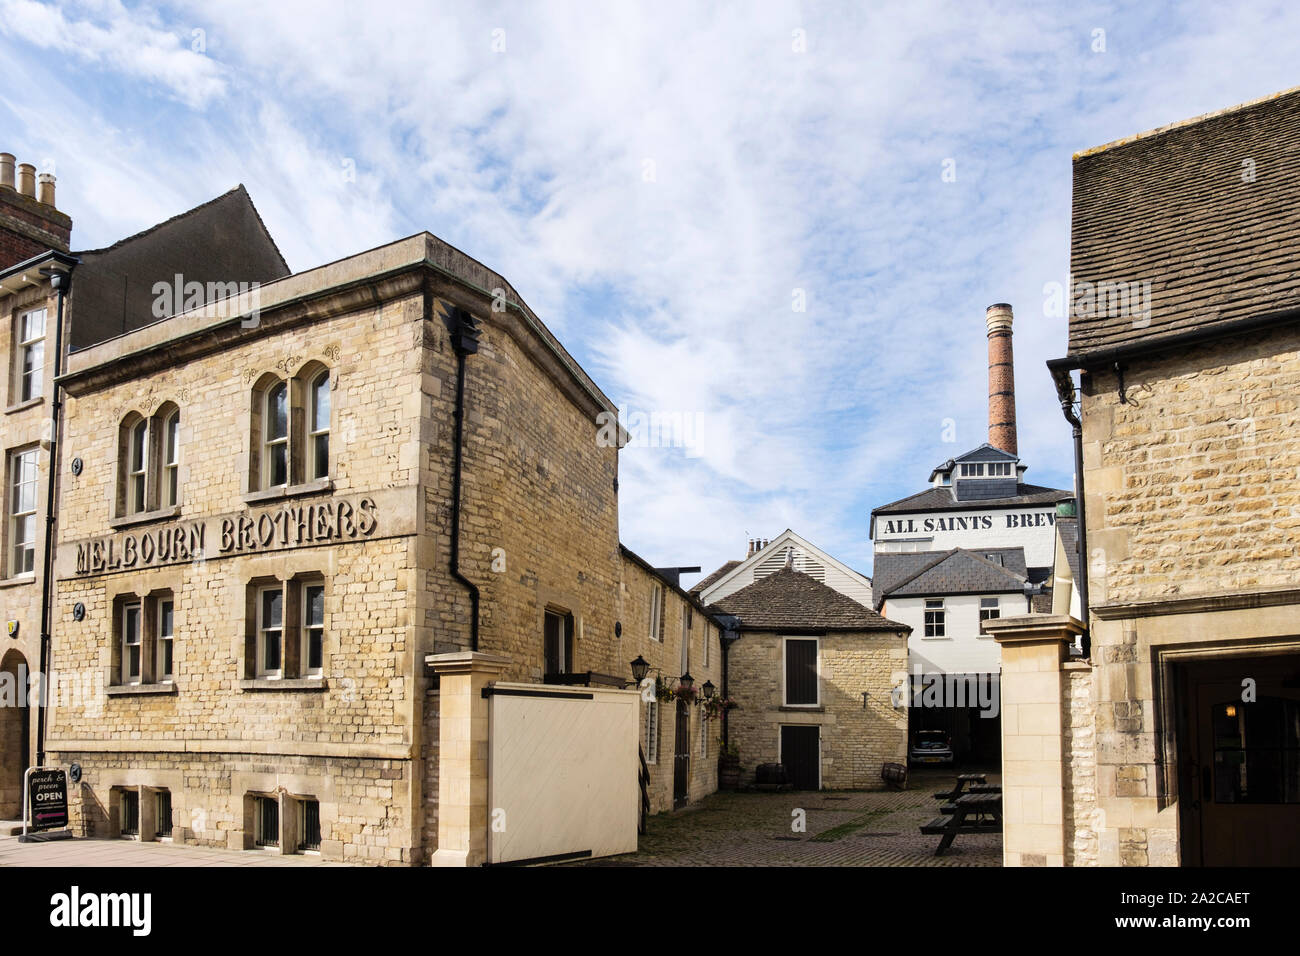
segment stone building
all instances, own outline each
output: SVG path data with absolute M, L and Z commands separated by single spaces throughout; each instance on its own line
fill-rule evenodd
M 1087 612 L 1081 621 L 1064 611 L 987 623 L 1003 649 L 1005 854 L 1007 864 L 1159 866 L 1293 864 L 1300 852 L 1300 639 L 1296 638 L 1300 453 L 1296 435 L 1300 381 L 1300 286 L 1295 282 L 1300 211 L 1300 89 L 1079 152 L 1074 158 L 1073 280 L 1067 354 L 1049 363 L 1076 436 L 1082 505 L 1077 538 L 1086 561 L 1068 575 Z M 1080 638 L 1082 657 L 1068 653 Z
M 78 692 L 50 699 L 45 763 L 81 768 L 70 802 L 76 831 L 393 864 L 483 862 L 486 837 L 486 684 L 617 687 L 632 683 L 631 661 L 649 659 L 666 688 L 721 683 L 719 629 L 698 602 L 618 543 L 617 441 L 604 441 L 604 426 L 618 411 L 502 277 L 425 232 L 309 271 L 290 274 L 242 188 L 110 248 L 64 258 L 76 286 L 68 301 L 57 466 L 59 489 L 49 668 Z M 650 693 L 639 718 L 653 757 L 645 795 L 653 811 L 715 790 L 718 721 L 704 720 L 705 706 L 685 706 L 684 719 L 662 719 Z M 54 301 L 50 279 L 4 272 L 6 315 Z M 23 409 L 5 420 L 9 456 L 41 439 L 20 429 Z M 39 598 L 45 575 L 29 572 L 9 590 Z M 24 613 L 11 644 L 36 628 Z
M 38 752 L 39 709 L 28 707 L 32 676 L 41 673 L 42 633 L 47 628 L 42 616 L 46 553 L 50 447 L 56 328 L 66 284 L 62 275 L 74 260 L 67 252 L 72 220 L 55 206 L 54 177 L 42 173 L 39 182 L 32 164 L 15 165 L 14 155 L 0 152 L 0 319 L 0 354 L 6 356 L 3 378 L 5 413 L 0 419 L 0 439 L 4 454 L 5 509 L 0 554 L 0 596 L 6 628 L 0 655 L 0 819 L 16 819 L 21 815 L 23 774 Z
M 907 702 L 905 696 L 908 627 L 890 620 L 811 574 L 810 561 L 826 569 L 840 565 L 805 543 L 799 558 L 806 570 L 796 570 L 796 545 L 779 538 L 746 559 L 758 569 L 752 582 L 713 601 L 708 609 L 734 617 L 726 664 L 727 692 L 738 706 L 728 714 L 729 739 L 739 750 L 743 781 L 753 782 L 758 765 L 781 763 L 795 789 L 880 788 L 882 763 L 906 761 Z M 784 558 L 784 565 L 773 571 L 768 563 L 770 549 Z M 706 594 L 725 578 L 703 582 Z M 745 561 L 732 570 L 744 573 Z M 835 578 L 826 570 L 819 577 Z

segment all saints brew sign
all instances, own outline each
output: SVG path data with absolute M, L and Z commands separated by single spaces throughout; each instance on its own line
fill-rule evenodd
M 938 532 L 1004 530 L 1055 527 L 1055 511 L 1011 512 L 995 514 L 922 516 L 887 519 L 882 522 L 881 535 L 902 534 L 929 534 Z
M 375 499 L 364 497 L 286 506 L 275 509 L 183 522 L 174 522 L 136 532 L 120 533 L 76 544 L 75 575 L 89 575 L 202 560 L 216 556 L 229 556 L 325 543 L 353 541 L 373 537 L 379 523 Z

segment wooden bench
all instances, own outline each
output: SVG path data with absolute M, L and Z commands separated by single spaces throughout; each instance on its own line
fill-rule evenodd
M 901 790 L 906 790 L 908 772 L 907 767 L 903 764 L 888 762 L 882 764 L 881 777 L 892 789 Z
M 988 793 L 969 793 L 957 798 L 953 813 L 949 816 L 940 816 L 920 827 L 921 833 L 927 835 L 941 835 L 941 839 L 934 856 L 941 856 L 951 845 L 959 833 L 1000 833 L 1002 829 L 1002 794 Z

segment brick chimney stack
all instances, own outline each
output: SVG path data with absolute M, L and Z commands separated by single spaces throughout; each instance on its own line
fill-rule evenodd
M 52 249 L 68 253 L 72 221 L 55 207 L 55 176 L 47 173 L 37 174 L 34 165 L 26 163 L 18 164 L 13 154 L 0 152 L 0 269 L 17 264 Z
M 1005 303 L 990 305 L 985 312 L 988 335 L 988 386 L 989 444 L 1018 457 L 1012 336 L 1012 307 Z

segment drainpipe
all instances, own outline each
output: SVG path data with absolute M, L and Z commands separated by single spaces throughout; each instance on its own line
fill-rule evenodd
M 1081 651 L 1084 659 L 1090 658 L 1090 631 L 1088 627 L 1090 617 L 1088 599 L 1088 561 L 1086 515 L 1084 499 L 1084 482 L 1082 424 L 1079 415 L 1074 409 L 1076 391 L 1069 369 L 1049 366 L 1056 385 L 1063 415 L 1072 427 L 1075 463 L 1078 534 L 1077 542 L 1080 574 L 1076 586 L 1079 592 L 1081 612 L 1085 629 L 1081 636 Z
M 460 529 L 465 403 L 466 357 L 477 352 L 481 331 L 478 320 L 464 309 L 453 306 L 441 316 L 448 331 L 451 344 L 457 359 L 456 399 L 454 412 L 455 442 L 453 473 L 450 572 L 453 578 L 464 586 L 469 595 L 471 604 L 470 639 L 470 651 L 477 652 L 479 648 L 479 608 L 480 596 L 478 587 L 463 574 L 460 565 L 459 533 Z M 427 283 L 424 292 L 424 310 L 426 320 L 432 317 L 433 301 L 431 291 Z
M 45 742 L 46 704 L 49 692 L 48 682 L 51 636 L 53 585 L 53 564 L 56 506 L 56 486 L 59 459 L 57 443 L 60 430 L 62 389 L 58 382 L 62 369 L 65 300 L 71 284 L 71 264 L 67 271 L 46 267 L 40 272 L 49 278 L 52 288 L 57 294 L 57 312 L 55 328 L 53 390 L 51 407 L 44 548 L 39 653 L 40 693 L 37 698 L 37 749 L 35 766 L 43 766 L 45 762 Z
M 720 696 L 724 698 L 728 697 L 729 677 L 729 648 L 738 637 L 738 630 L 740 623 L 740 619 L 733 615 L 718 614 L 714 616 L 714 620 L 722 627 L 723 631 L 720 642 L 722 656 L 721 669 L 721 685 Z M 722 740 L 725 747 L 729 742 L 729 712 L 723 711 L 723 733 Z

